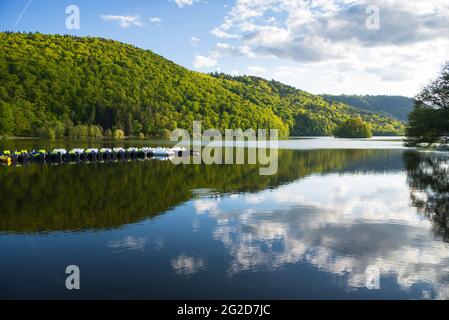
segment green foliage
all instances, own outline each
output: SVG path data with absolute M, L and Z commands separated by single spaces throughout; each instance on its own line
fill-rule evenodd
M 104 130 L 104 137 L 109 138 L 113 137 L 112 136 L 112 130 L 110 129 L 106 129 L 108 130 Z
M 353 118 L 347 120 L 343 123 L 336 127 L 334 131 L 334 136 L 341 138 L 368 138 L 372 137 L 372 132 L 368 124 L 364 122 L 361 118 Z
M 178 127 L 191 130 L 193 120 L 203 120 L 203 129 L 216 128 L 222 131 L 226 128 L 278 128 L 284 136 L 288 134 L 288 128 L 271 110 L 250 102 L 229 91 L 221 85 L 221 81 L 210 76 L 190 71 L 167 60 L 149 51 L 142 50 L 133 46 L 99 38 L 17 33 L 0 33 L 0 77 L 2 81 L 0 92 L 0 101 L 11 104 L 14 111 L 14 127 L 11 133 L 18 136 L 30 136 L 37 135 L 40 128 L 47 124 L 53 127 L 59 122 L 63 123 L 65 134 L 70 136 L 83 137 L 97 134 L 86 132 L 84 127 L 73 128 L 74 124 L 86 126 L 95 125 L 105 130 L 116 128 L 123 130 L 126 135 L 137 135 L 142 133 L 148 136 L 161 136 Z
M 84 125 L 78 125 L 74 127 L 73 128 L 69 133 L 69 136 L 73 138 L 78 138 L 80 139 L 87 138 L 89 134 L 89 130 L 88 126 Z
M 268 81 L 259 77 L 243 76 L 234 77 L 224 74 L 212 74 L 223 81 L 223 85 L 231 91 L 252 102 L 263 107 L 272 109 L 289 127 L 290 134 L 294 136 L 331 136 L 336 126 L 351 118 L 361 117 L 365 122 L 369 123 L 371 127 L 376 135 L 399 135 L 403 134 L 404 128 L 404 124 L 397 120 L 365 110 L 361 110 L 338 102 L 330 102 L 319 96 L 313 95 L 290 86 L 274 81 Z
M 4 135 L 7 136 L 13 134 L 14 128 L 14 116 L 13 112 L 12 107 L 9 103 L 0 102 L 0 135 Z
M 56 138 L 56 134 L 54 129 L 49 127 L 47 127 L 39 130 L 39 137 L 41 138 L 45 138 L 50 140 L 54 140 Z
M 420 94 L 416 97 L 414 109 L 409 116 L 409 122 L 406 129 L 407 143 L 410 146 L 420 146 L 425 145 L 430 146 L 436 143 L 449 144 L 449 63 L 447 63 L 443 69 L 441 75 L 434 81 L 424 88 Z
M 103 135 L 103 131 L 101 127 L 93 125 L 89 127 L 89 137 L 94 138 L 101 138 Z
M 132 124 L 132 132 L 133 136 L 139 136 L 140 132 L 141 134 L 143 129 L 142 123 L 141 125 L 139 121 L 134 120 Z
M 125 138 L 125 134 L 122 130 L 118 129 L 114 130 L 113 134 L 113 138 L 119 140 L 123 139 Z
M 66 134 L 66 128 L 62 122 L 58 121 L 54 124 L 54 130 L 56 139 L 57 138 L 61 138 L 65 136 Z
M 403 128 L 402 123 L 374 113 L 359 110 L 341 103 L 328 102 L 324 99 L 276 82 L 252 77 L 232 77 L 221 75 L 208 75 L 190 71 L 151 52 L 126 44 L 100 38 L 18 33 L 0 33 L 0 77 L 2 81 L 0 89 L 0 101 L 6 111 L 1 114 L 0 134 L 20 136 L 37 136 L 44 127 L 53 129 L 56 137 L 65 136 L 81 138 L 98 137 L 100 131 L 119 129 L 127 136 L 137 136 L 141 133 L 147 136 L 165 137 L 172 130 L 180 127 L 192 131 L 192 121 L 201 120 L 203 129 L 215 128 L 223 131 L 227 129 L 279 129 L 280 136 L 295 135 L 331 135 L 334 128 L 342 122 L 352 117 L 360 116 L 370 124 L 376 134 L 381 134 L 387 125 L 399 134 Z M 11 126 L 11 108 L 13 121 Z
M 440 110 L 435 110 L 432 108 L 421 103 L 417 102 L 413 110 L 409 116 L 409 122 L 406 130 L 407 140 L 407 144 L 410 146 L 418 146 L 424 144 L 431 145 L 439 141 L 440 138 L 439 125 L 435 125 L 442 120 L 441 116 L 440 114 L 444 113 Z
M 383 114 L 387 116 L 395 118 L 401 121 L 407 121 L 409 114 L 413 107 L 413 100 L 414 99 L 402 96 L 393 96 L 379 95 L 375 96 L 371 95 L 341 95 L 337 96 L 333 95 L 322 95 L 326 100 L 330 102 L 334 101 L 343 103 L 360 109 Z

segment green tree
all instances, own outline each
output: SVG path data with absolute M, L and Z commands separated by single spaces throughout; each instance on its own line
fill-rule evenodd
M 70 134 L 70 137 L 75 138 L 79 138 L 83 139 L 88 137 L 89 135 L 89 130 L 88 126 L 84 125 L 75 125 Z
M 57 121 L 54 127 L 54 131 L 56 139 L 57 138 L 63 138 L 65 135 L 65 131 L 66 131 L 65 127 L 63 123 L 59 121 Z
M 415 103 L 414 108 L 409 115 L 409 122 L 406 129 L 407 143 L 410 146 L 420 146 L 425 145 L 430 146 L 436 143 L 449 144 L 449 61 L 444 67 L 439 77 L 424 88 L 421 92 L 415 99 Z
M 0 103 L 0 135 L 12 135 L 14 131 L 14 116 L 12 107 L 9 103 L 1 102 Z
M 340 138 L 367 138 L 372 137 L 372 132 L 368 124 L 364 122 L 361 118 L 352 118 L 347 120 L 340 125 L 335 128 L 334 132 L 334 136 Z
M 124 134 L 123 130 L 117 129 L 115 130 L 114 130 L 113 134 L 113 138 L 119 140 L 123 139 L 125 138 L 125 134 Z
M 55 129 L 52 128 L 47 126 L 48 127 L 41 128 L 38 133 L 38 134 L 40 138 L 44 138 L 46 139 L 53 140 L 56 138 L 56 134 Z
M 143 126 L 139 121 L 135 120 L 132 123 L 132 133 L 134 136 L 138 136 L 141 132 L 142 134 Z
M 88 134 L 90 138 L 95 138 L 97 139 L 102 137 L 103 129 L 99 126 L 91 125 L 88 130 Z
M 108 129 L 104 130 L 104 135 L 106 138 L 110 138 L 112 137 L 112 133 L 111 129 Z
M 46 131 L 46 137 L 51 140 L 54 140 L 56 138 L 56 134 L 54 129 L 52 128 L 47 128 Z

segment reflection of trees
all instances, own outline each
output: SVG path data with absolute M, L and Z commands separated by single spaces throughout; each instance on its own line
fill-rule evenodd
M 278 186 L 315 173 L 374 171 L 384 170 L 386 164 L 402 158 L 398 151 L 360 150 L 335 150 L 289 151 L 279 151 L 279 169 L 277 174 L 272 176 L 260 176 L 258 165 L 217 165 L 213 166 L 197 165 L 174 166 L 171 162 L 151 161 L 113 164 L 46 166 L 33 165 L 13 168 L 0 167 L 0 232 L 46 232 L 53 231 L 115 228 L 157 215 L 190 199 L 193 189 L 208 188 L 221 192 L 254 192 Z
M 411 200 L 413 205 L 421 212 L 432 221 L 434 232 L 445 240 L 444 241 L 449 242 L 449 158 L 441 156 L 431 155 L 415 152 L 405 153 L 404 158 L 408 176 L 408 182 L 411 188 Z

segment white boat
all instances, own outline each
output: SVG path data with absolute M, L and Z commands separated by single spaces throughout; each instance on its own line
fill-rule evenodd
M 152 150 L 154 158 L 155 157 L 170 157 L 174 156 L 175 152 L 171 149 L 167 148 L 163 148 L 157 147 L 159 148 L 155 148 Z
M 139 150 L 146 153 L 149 153 L 153 151 L 153 148 L 148 147 L 144 147 Z
M 74 149 L 73 149 L 68 153 L 73 154 L 82 154 L 84 153 L 84 149 L 76 148 Z
M 155 156 L 153 159 L 160 161 L 168 161 L 174 159 L 174 156 Z
M 64 155 L 68 152 L 64 149 L 54 149 L 52 152 L 52 154 L 59 154 Z

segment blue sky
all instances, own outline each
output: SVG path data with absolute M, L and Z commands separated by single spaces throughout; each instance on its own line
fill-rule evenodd
M 444 62 L 449 59 L 449 1 L 409 0 L 329 0 L 325 1 L 303 0 L 140 0 L 98 0 L 94 1 L 76 0 L 16 0 L 12 1 L 0 0 L 0 30 L 99 36 L 133 44 L 141 48 L 149 49 L 185 67 L 202 72 L 219 71 L 232 74 L 250 74 L 280 81 L 313 93 L 399 94 L 411 96 L 436 75 Z M 66 28 L 66 7 L 74 4 L 80 9 L 80 30 L 70 30 Z

